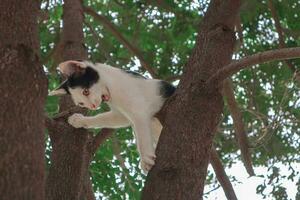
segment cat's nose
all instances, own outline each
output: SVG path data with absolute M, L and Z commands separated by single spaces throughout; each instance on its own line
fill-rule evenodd
M 95 109 L 96 107 L 96 105 L 94 104 L 92 104 L 92 108 Z

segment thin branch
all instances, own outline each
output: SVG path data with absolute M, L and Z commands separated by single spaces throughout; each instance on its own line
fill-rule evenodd
M 251 155 L 249 149 L 248 139 L 246 133 L 243 120 L 242 113 L 237 103 L 235 98 L 231 80 L 229 79 L 228 79 L 224 82 L 223 93 L 226 97 L 229 110 L 233 119 L 233 123 L 235 131 L 235 133 L 238 145 L 241 151 L 241 156 L 245 167 L 249 175 L 251 176 L 255 175 L 254 172 L 252 164 Z
M 225 171 L 221 161 L 214 146 L 211 149 L 210 158 L 210 162 L 215 172 L 217 178 L 223 189 L 226 196 L 228 200 L 237 200 L 237 198 L 232 185 Z
M 287 48 L 272 50 L 267 51 L 258 53 L 241 59 L 240 60 L 231 62 L 230 64 L 225 66 L 219 70 L 211 77 L 206 81 L 206 86 L 211 86 L 218 85 L 223 82 L 226 78 L 230 77 L 232 74 L 236 73 L 242 69 L 246 68 L 250 66 L 267 62 L 279 60 L 284 60 L 288 59 L 299 58 L 300 56 L 300 47 L 295 47 L 293 48 Z
M 83 112 L 81 111 L 86 110 L 77 106 L 74 106 L 69 109 L 65 111 L 63 111 L 59 113 L 52 117 L 53 120 L 60 119 L 58 118 L 66 117 L 66 116 L 76 112 Z
M 96 32 L 90 23 L 86 20 L 85 19 L 84 23 L 90 30 L 91 33 L 93 37 L 98 43 L 100 46 L 102 42 L 103 43 L 104 43 L 103 39 L 101 42 L 101 37 Z M 107 61 L 110 61 L 111 59 L 111 57 L 108 52 L 104 50 L 106 48 L 99 48 L 99 49 L 104 55 Z M 107 44 L 102 45 L 106 47 L 107 47 Z
M 90 155 L 94 155 L 96 152 L 99 146 L 114 133 L 114 129 L 103 128 L 92 140 L 92 141 L 88 146 L 88 150 L 90 153 Z
M 221 187 L 221 186 L 219 183 L 216 187 L 207 192 L 202 195 L 204 196 L 210 194 L 210 193 L 215 191 Z
M 286 48 L 286 43 L 285 45 L 284 39 L 283 30 L 281 26 L 279 17 L 274 6 L 273 1 L 274 0 L 269 0 L 268 2 L 269 8 L 271 12 L 272 17 L 274 20 L 275 24 L 275 28 L 278 34 L 279 42 L 279 48 Z M 286 60 L 285 62 L 292 72 L 295 72 L 296 70 L 295 66 L 290 62 Z
M 100 15 L 93 10 L 92 8 L 88 7 L 84 7 L 84 12 L 90 15 L 96 19 L 103 24 L 103 26 L 107 28 L 119 41 L 121 43 L 134 55 L 139 59 L 143 68 L 149 72 L 153 78 L 157 78 L 158 77 L 156 73 L 152 67 L 147 63 L 143 57 L 141 52 L 134 46 L 118 31 L 117 27 L 106 18 L 104 16 Z

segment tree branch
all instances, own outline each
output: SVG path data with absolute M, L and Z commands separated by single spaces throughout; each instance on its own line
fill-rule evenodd
M 152 67 L 147 63 L 143 57 L 141 52 L 126 39 L 117 29 L 117 27 L 106 18 L 104 16 L 100 15 L 93 10 L 92 8 L 88 7 L 84 7 L 84 12 L 90 15 L 96 19 L 103 24 L 103 26 L 107 28 L 119 41 L 121 43 L 129 50 L 129 52 L 136 56 L 140 60 L 142 67 L 150 73 L 153 78 L 158 78 L 157 74 L 156 73 Z
M 228 200 L 237 200 L 237 198 L 232 185 L 225 171 L 221 161 L 214 146 L 211 149 L 210 158 L 210 162 L 215 172 L 217 178 L 223 189 L 226 196 Z
M 108 138 L 114 133 L 114 129 L 103 128 L 92 140 L 90 144 L 88 144 L 88 148 L 87 146 L 89 152 L 91 156 L 94 155 L 100 145 Z
M 85 20 L 84 23 L 90 30 L 90 31 L 92 35 L 96 42 L 97 40 L 98 44 L 106 47 L 109 45 L 105 43 L 104 44 L 104 40 L 102 40 L 100 36 L 96 32 L 90 23 Z M 104 55 L 104 56 L 109 63 L 111 59 L 111 57 L 107 51 L 103 49 L 107 49 L 105 48 L 99 48 L 99 49 Z
M 53 121 L 54 120 L 65 117 L 68 115 L 72 114 L 73 113 L 86 111 L 86 109 L 81 108 L 77 106 L 74 106 L 69 109 L 61 112 L 52 117 Z
M 251 155 L 249 149 L 248 139 L 245 131 L 243 119 L 241 111 L 235 99 L 234 93 L 231 80 L 227 79 L 224 84 L 223 91 L 223 93 L 226 97 L 229 110 L 233 119 L 233 123 L 235 131 L 235 134 L 240 151 L 241 149 L 241 154 L 242 160 L 247 171 L 250 176 L 256 175 L 254 173 L 254 172 L 251 159 Z
M 275 28 L 278 34 L 279 40 L 279 48 L 286 48 L 286 43 L 285 45 L 284 39 L 283 30 L 281 26 L 279 17 L 277 13 L 272 0 L 269 0 L 268 2 L 269 8 L 271 12 L 272 17 L 274 20 L 275 24 Z M 295 72 L 296 70 L 295 66 L 290 62 L 286 60 L 285 62 L 292 72 Z
M 225 66 L 219 70 L 207 80 L 206 85 L 207 86 L 213 86 L 218 85 L 223 82 L 226 78 L 230 77 L 232 74 L 236 73 L 242 69 L 246 68 L 250 66 L 267 62 L 279 60 L 283 60 L 296 58 L 300 57 L 300 47 L 296 47 L 292 48 L 287 48 L 272 50 L 267 51 L 258 53 L 241 59 L 240 60 L 231 62 L 231 64 Z

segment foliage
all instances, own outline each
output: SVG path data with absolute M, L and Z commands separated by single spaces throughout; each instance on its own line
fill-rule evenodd
M 300 100 L 299 83 L 293 73 L 287 66 L 285 62 L 271 62 L 243 70 L 232 77 L 236 99 L 243 113 L 243 119 L 252 149 L 252 157 L 254 166 L 263 166 L 269 168 L 269 173 L 264 176 L 265 184 L 257 186 L 257 191 L 262 197 L 271 196 L 276 199 L 288 199 L 286 189 L 281 183 L 288 179 L 299 185 L 299 173 L 293 170 L 293 164 L 300 161 L 299 153 L 300 135 Z M 137 0 L 133 1 L 113 0 L 109 1 L 103 0 L 96 1 L 85 0 L 84 5 L 92 8 L 115 25 L 117 29 L 131 44 L 137 48 L 147 63 L 155 69 L 161 79 L 171 79 L 176 75 L 180 75 L 194 45 L 198 27 L 209 2 L 204 0 L 190 2 L 186 0 L 178 1 L 155 1 Z M 90 168 L 95 192 L 99 198 L 116 199 L 138 199 L 145 177 L 139 169 L 138 157 L 131 129 L 121 129 L 111 138 L 106 141 L 97 152 Z M 240 17 L 242 27 L 243 43 L 236 51 L 234 59 L 266 50 L 278 48 L 278 35 L 266 0 L 260 1 L 243 1 Z M 121 68 L 134 70 L 149 76 L 142 67 L 136 55 L 132 54 L 103 24 L 89 15 L 85 15 L 85 44 L 89 54 L 89 59 L 96 62 L 104 62 Z M 49 78 L 49 89 L 55 88 L 58 83 L 55 60 L 62 24 L 61 20 L 63 11 L 61 0 L 47 0 L 42 3 L 42 10 L 45 14 L 39 21 L 41 45 L 41 56 Z M 284 41 L 287 46 L 292 47 L 300 44 L 300 2 L 295 0 L 288 0 L 288 3 L 273 1 L 284 32 Z M 223 121 L 220 126 L 215 143 L 223 163 L 227 168 L 241 159 L 234 135 L 233 122 L 228 109 L 225 104 Z M 50 96 L 47 101 L 46 110 L 51 116 L 58 111 L 58 99 Z M 290 167 L 290 175 L 285 177 L 280 174 L 280 169 L 274 166 L 277 162 Z M 208 184 L 215 184 L 215 176 L 209 171 Z M 271 183 L 273 188 L 270 194 L 265 193 L 266 184 Z M 294 66 L 299 66 L 299 59 L 291 61 Z M 51 151 L 49 144 L 46 153 L 48 158 Z

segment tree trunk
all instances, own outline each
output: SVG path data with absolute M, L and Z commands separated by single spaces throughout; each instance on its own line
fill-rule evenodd
M 55 200 L 59 199 L 68 200 L 78 200 L 82 196 L 84 179 L 85 180 L 89 164 L 89 158 L 86 147 L 89 136 L 87 131 L 83 129 L 76 129 L 67 124 L 67 118 L 66 117 L 59 121 L 49 128 L 49 132 L 53 149 L 51 156 L 51 165 L 49 170 L 49 174 L 47 178 L 46 194 L 47 200 Z M 61 53 L 62 57 L 60 61 L 63 61 L 73 59 L 86 59 L 87 57 L 86 51 L 84 47 L 83 24 L 83 19 L 84 19 L 81 2 L 80 0 L 64 0 L 63 26 L 62 39 L 60 45 Z M 74 106 L 69 96 L 61 97 L 60 108 L 61 111 L 66 110 L 73 106 Z
M 44 178 L 45 174 L 44 157 L 44 105 L 47 92 L 46 85 L 46 78 L 43 72 L 39 59 L 39 47 L 37 21 L 37 16 L 39 9 L 39 1 L 29 0 L 24 1 L 12 0 L 1 0 L 0 5 L 0 90 L 1 97 L 0 102 L 0 198 L 3 200 L 24 199 L 33 200 L 44 200 Z
M 164 126 L 157 149 L 157 153 L 156 164 L 147 177 L 146 183 L 142 195 L 142 199 L 152 199 L 171 200 L 180 199 L 197 200 L 202 199 L 203 192 L 207 171 L 213 138 L 223 110 L 223 103 L 220 88 L 214 85 L 205 86 L 205 82 L 218 70 L 230 62 L 232 57 L 235 40 L 234 31 L 234 24 L 240 4 L 239 0 L 212 0 L 205 16 L 201 24 L 194 50 L 184 70 L 183 76 L 176 92 L 166 105 L 165 112 Z

